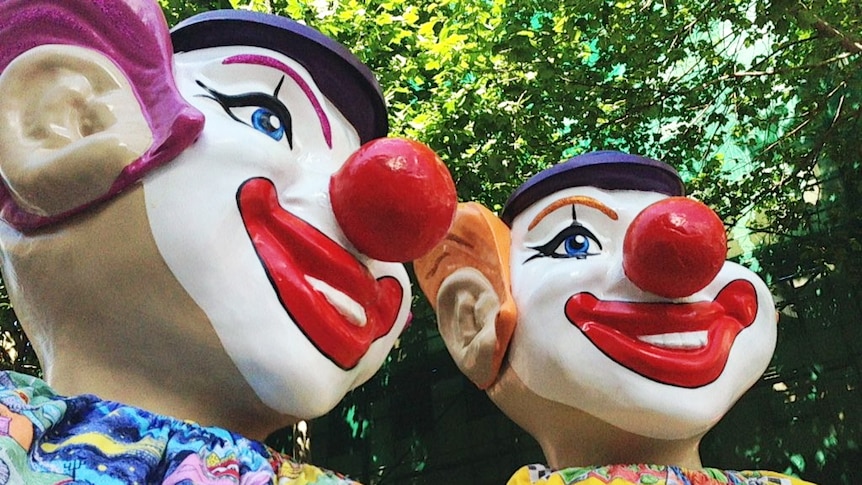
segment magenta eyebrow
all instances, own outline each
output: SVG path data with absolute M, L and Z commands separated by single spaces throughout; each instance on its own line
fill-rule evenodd
M 306 81 L 293 69 L 289 66 L 273 58 L 261 55 L 244 54 L 229 57 L 224 60 L 222 64 L 248 64 L 259 65 L 276 69 L 282 72 L 294 80 L 312 104 L 320 122 L 325 140 L 329 148 L 332 148 L 332 135 L 330 123 L 319 101 Z

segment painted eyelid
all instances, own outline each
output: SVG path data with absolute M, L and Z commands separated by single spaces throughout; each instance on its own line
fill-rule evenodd
M 556 253 L 553 250 L 557 248 L 565 239 L 573 234 L 580 234 L 590 239 L 596 243 L 600 250 L 604 248 L 598 237 L 590 230 L 584 226 L 578 223 L 573 223 L 554 235 L 548 242 L 534 246 L 528 248 L 537 251 L 542 255 L 549 256 Z
M 236 108 L 245 107 L 263 107 L 285 119 L 285 128 L 292 126 L 292 116 L 288 108 L 279 100 L 273 96 L 261 92 L 258 98 L 258 96 L 246 98 L 249 102 L 246 104 L 238 104 L 230 107 Z M 234 98 L 238 100 L 245 96 L 243 96 Z
M 208 93 L 205 95 L 201 95 L 210 98 L 216 101 L 225 111 L 230 117 L 239 122 L 251 126 L 250 124 L 238 118 L 230 109 L 234 109 L 257 106 L 268 109 L 277 115 L 284 121 L 284 133 L 290 147 L 293 148 L 293 129 L 292 116 L 288 108 L 275 96 L 262 92 L 253 92 L 234 95 L 223 93 L 211 88 L 199 80 L 195 82 Z
M 279 114 L 286 114 L 288 119 L 292 119 L 290 112 L 286 106 L 279 99 L 272 95 L 261 92 L 252 92 L 233 95 L 220 92 L 208 87 L 202 83 L 198 82 L 208 93 L 215 97 L 218 102 L 225 108 L 236 108 L 257 106 L 266 108 Z
M 289 66 L 276 59 L 267 56 L 251 54 L 242 54 L 233 56 L 223 60 L 222 64 L 226 65 L 233 64 L 247 64 L 264 66 L 278 70 L 293 80 L 302 91 L 311 103 L 317 115 L 327 145 L 330 149 L 333 147 L 332 136 L 332 127 L 321 102 L 315 94 L 311 87 L 299 73 Z

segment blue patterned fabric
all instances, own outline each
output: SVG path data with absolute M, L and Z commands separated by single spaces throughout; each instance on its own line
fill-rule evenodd
M 140 484 L 187 485 L 265 485 L 344 485 L 356 483 L 335 473 L 295 462 L 260 443 L 220 428 L 208 427 L 155 414 L 133 407 L 87 395 L 60 397 L 42 380 L 22 374 L 3 372 L 0 376 L 0 484 L 55 485 L 61 484 L 128 485 Z

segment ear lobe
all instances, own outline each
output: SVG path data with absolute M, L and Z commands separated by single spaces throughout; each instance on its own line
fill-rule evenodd
M 512 295 L 509 261 L 510 236 L 508 227 L 488 209 L 477 203 L 460 203 L 450 231 L 441 243 L 426 255 L 413 263 L 419 285 L 437 312 L 440 331 L 449 350 L 459 367 L 478 387 L 485 389 L 495 381 L 517 321 L 517 312 Z
M 17 57 L 0 75 L 0 175 L 17 203 L 27 211 L 40 216 L 55 216 L 85 204 L 108 192 L 124 168 L 139 158 L 153 143 L 152 133 L 135 94 L 124 73 L 108 58 L 94 50 L 68 45 L 46 45 L 34 48 Z

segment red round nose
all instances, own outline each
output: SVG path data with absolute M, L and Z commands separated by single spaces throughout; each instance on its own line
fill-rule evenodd
M 339 171 L 331 177 L 329 189 L 332 206 L 337 222 L 351 243 L 364 254 L 377 260 L 395 262 L 407 262 L 425 254 L 445 236 L 454 218 L 457 200 L 454 183 L 446 166 L 429 147 L 418 142 L 395 138 L 381 138 L 365 144 L 348 159 Z
M 690 295 L 702 289 L 714 279 L 724 263 L 726 255 L 726 236 L 723 224 L 715 212 L 702 203 L 685 197 L 671 197 L 648 206 L 634 219 L 626 232 L 623 249 L 623 266 L 626 276 L 641 289 L 666 298 L 676 298 Z

